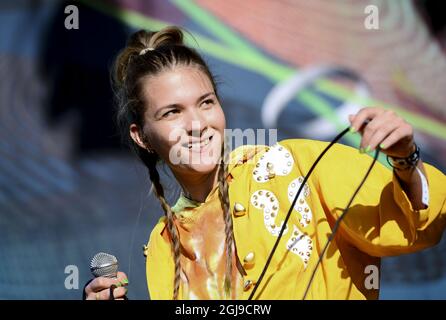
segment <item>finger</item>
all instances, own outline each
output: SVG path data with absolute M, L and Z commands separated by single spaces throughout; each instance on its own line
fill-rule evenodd
M 86 300 L 98 300 L 100 299 L 96 299 L 96 297 L 97 293 L 93 292 L 91 292 L 86 296 Z
M 128 285 L 128 279 L 125 273 L 123 272 L 118 272 L 117 274 L 117 278 L 113 278 L 101 277 L 96 278 L 91 282 L 88 285 L 85 289 L 86 295 L 90 295 L 88 294 L 93 293 L 109 288 L 112 284 L 116 285 L 117 287 L 126 286 Z
M 348 117 L 349 122 L 352 124 L 353 120 L 354 120 L 355 116 L 354 114 L 350 114 Z
M 383 113 L 385 109 L 379 108 L 374 108 L 368 107 L 360 110 L 355 116 L 353 120 L 353 122 L 351 126 L 356 132 L 360 131 L 363 127 L 364 122 L 368 119 L 368 120 L 372 120 L 374 118 L 379 114 Z
M 110 294 L 110 289 L 108 288 L 103 290 L 102 290 L 96 293 L 96 300 L 109 300 Z
M 128 279 L 127 275 L 123 272 L 118 272 L 117 275 L 118 283 L 119 281 L 122 285 L 123 284 L 127 285 L 128 283 Z
M 110 290 L 109 289 L 105 289 L 98 292 L 92 292 L 87 295 L 86 300 L 107 300 L 108 298 L 107 299 L 108 294 L 106 294 L 106 291 Z
M 390 148 L 396 143 L 402 139 L 410 135 L 410 130 L 405 126 L 401 126 L 403 127 L 400 127 L 396 130 L 392 132 L 389 136 L 384 139 L 381 143 L 383 145 L 383 149 L 388 149 Z
M 362 137 L 361 141 L 360 148 L 367 148 L 367 153 L 372 147 L 375 148 L 376 144 L 372 146 L 374 144 L 373 137 L 377 136 L 378 139 L 380 135 L 383 139 L 389 134 L 397 128 L 400 122 L 394 118 L 393 114 L 386 112 L 378 115 L 369 122 L 364 128 L 362 132 Z
M 128 280 L 127 276 L 123 272 L 119 272 L 118 275 L 118 279 L 117 284 L 116 282 L 117 287 L 123 286 L 124 287 L 128 286 L 129 281 Z
M 94 292 L 90 293 L 87 297 L 87 300 L 110 300 L 110 288 L 108 288 L 98 292 Z M 125 295 L 126 295 L 128 291 L 127 288 L 122 287 L 118 287 L 113 290 L 113 295 L 114 299 L 123 299 Z
M 93 280 L 86 288 L 86 293 L 92 293 L 101 291 L 105 289 L 107 289 L 112 285 L 117 283 L 118 281 L 117 279 L 113 278 L 102 277 L 98 277 Z
M 364 148 L 368 145 L 370 139 L 378 129 L 382 126 L 384 122 L 383 115 L 378 115 L 367 123 L 363 127 L 360 131 L 361 135 L 360 150 Z
M 397 130 L 398 127 L 392 124 L 384 124 L 384 126 L 374 132 L 374 134 L 370 137 L 368 142 L 364 144 L 366 148 L 366 152 L 372 151 L 376 149 L 384 140 L 386 138 L 394 131 Z
M 123 287 L 118 287 L 120 288 L 116 288 L 113 292 L 113 295 L 115 299 L 123 299 L 126 294 L 127 294 L 128 290 L 127 288 Z

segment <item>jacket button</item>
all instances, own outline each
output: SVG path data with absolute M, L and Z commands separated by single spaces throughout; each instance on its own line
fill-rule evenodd
M 241 204 L 236 202 L 234 206 L 234 211 L 233 209 L 234 216 L 238 217 L 242 216 L 246 214 L 246 209 Z
M 247 269 L 249 269 L 253 267 L 255 263 L 255 256 L 254 252 L 250 252 L 245 256 L 244 261 L 244 267 Z

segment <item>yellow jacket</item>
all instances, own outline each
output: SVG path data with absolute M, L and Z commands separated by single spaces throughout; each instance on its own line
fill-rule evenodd
M 410 202 L 392 171 L 377 162 L 352 204 L 336 236 L 326 252 L 307 295 L 307 299 L 378 299 L 379 288 L 367 286 L 369 273 L 379 270 L 381 257 L 414 252 L 438 244 L 446 225 L 446 178 L 444 174 L 432 166 L 424 163 L 429 187 L 429 205 L 427 209 L 413 210 Z M 262 146 L 242 146 L 231 152 L 229 195 L 231 210 L 238 202 L 246 211 L 233 216 L 233 227 L 238 258 L 243 262 L 248 253 L 255 257 L 253 265 L 246 269 L 247 275 L 242 277 L 243 283 L 256 282 L 275 242 L 281 226 L 301 182 L 313 163 L 328 143 L 319 141 L 302 139 L 288 139 L 270 147 Z M 373 159 L 353 148 L 336 143 L 324 156 L 311 175 L 295 206 L 284 234 L 265 276 L 255 295 L 255 299 L 301 299 L 315 265 L 336 220 L 342 212 L 366 173 Z M 152 231 L 146 252 L 146 270 L 149 292 L 152 299 L 172 299 L 174 266 L 170 243 L 161 234 L 165 227 L 165 221 L 163 217 Z M 246 286 L 240 299 L 247 299 L 253 286 Z M 272 166 L 274 174 L 268 177 Z

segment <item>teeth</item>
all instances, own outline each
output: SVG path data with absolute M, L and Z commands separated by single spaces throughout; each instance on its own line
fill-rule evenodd
M 188 149 L 193 149 L 191 148 L 197 149 L 207 146 L 210 142 L 210 138 L 208 138 L 205 140 L 200 143 L 201 142 L 190 143 L 188 147 L 190 148 Z

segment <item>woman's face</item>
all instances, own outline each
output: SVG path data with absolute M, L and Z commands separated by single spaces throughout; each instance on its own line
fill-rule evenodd
M 131 133 L 134 140 L 140 144 L 145 142 L 146 146 L 154 150 L 171 168 L 176 174 L 208 173 L 215 169 L 220 159 L 221 147 L 225 126 L 225 117 L 210 80 L 207 75 L 196 67 L 188 66 L 178 66 L 173 69 L 164 71 L 155 76 L 144 78 L 142 84 L 142 95 L 146 109 L 144 117 L 144 130 L 145 140 L 135 136 L 138 130 L 136 126 L 131 125 Z

